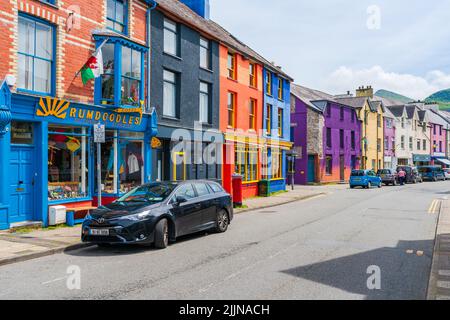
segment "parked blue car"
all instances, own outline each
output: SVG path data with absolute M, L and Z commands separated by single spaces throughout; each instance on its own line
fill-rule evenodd
M 350 181 L 350 188 L 352 189 L 358 186 L 362 187 L 366 189 L 370 188 L 373 186 L 380 188 L 382 187 L 382 179 L 378 176 L 376 174 L 373 170 L 354 170 L 351 172 Z
M 446 176 L 444 170 L 439 166 L 423 166 L 418 168 L 418 171 L 421 173 L 423 180 L 428 181 L 432 181 L 437 182 L 435 181 L 441 180 L 445 181 L 446 180 Z

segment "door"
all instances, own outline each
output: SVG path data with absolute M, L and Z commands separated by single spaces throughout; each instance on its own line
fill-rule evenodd
M 177 232 L 177 236 L 185 235 L 191 233 L 198 231 L 202 223 L 202 211 L 201 204 L 193 188 L 192 183 L 183 185 L 176 191 L 175 196 L 172 200 L 172 212 L 175 219 L 176 228 Z M 188 201 L 183 203 L 177 204 L 175 203 L 178 196 L 184 197 Z
M 340 157 L 340 180 L 343 181 L 345 180 L 345 158 L 342 154 Z
M 195 183 L 194 185 L 201 204 L 202 216 L 202 228 L 210 227 L 214 225 L 217 219 L 217 214 L 219 203 L 219 199 L 214 195 L 212 190 L 208 187 L 206 183 Z
M 315 182 L 315 157 L 314 155 L 310 155 L 309 157 L 308 155 L 308 172 L 307 177 L 308 175 L 308 182 L 310 183 Z
M 34 154 L 34 149 L 32 146 L 28 147 L 22 146 L 11 146 L 10 173 L 10 201 L 11 205 L 10 210 L 10 222 L 12 223 L 33 220 L 34 216 L 35 184 L 35 172 L 33 164 Z

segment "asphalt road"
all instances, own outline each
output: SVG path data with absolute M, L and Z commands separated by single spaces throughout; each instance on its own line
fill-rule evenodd
M 433 200 L 447 198 L 450 188 L 450 181 L 366 190 L 350 190 L 347 186 L 319 187 L 332 193 L 328 195 L 269 209 L 237 215 L 227 234 L 203 234 L 185 238 L 162 251 L 137 247 L 101 249 L 93 247 L 0 267 L 0 299 L 376 299 L 424 299 L 426 295 L 436 226 L 437 214 L 428 212 Z M 78 266 L 80 273 L 80 289 L 69 290 L 67 286 L 69 266 Z M 369 290 L 366 283 L 371 274 L 366 273 L 370 266 L 378 266 L 380 273 L 380 289 Z

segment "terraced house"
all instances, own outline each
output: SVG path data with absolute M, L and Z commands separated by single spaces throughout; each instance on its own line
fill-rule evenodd
M 159 121 L 158 136 L 160 144 L 153 152 L 154 179 L 163 181 L 172 180 L 206 179 L 221 180 L 222 176 L 221 161 L 217 161 L 221 156 L 223 137 L 219 129 L 220 75 L 219 48 L 218 37 L 211 29 L 211 22 L 208 16 L 208 1 L 197 2 L 187 1 L 188 6 L 177 0 L 160 0 L 150 16 L 151 32 L 151 79 L 150 83 L 152 104 L 156 109 Z
M 361 149 L 362 154 L 361 167 L 363 169 L 372 169 L 376 171 L 383 168 L 384 163 L 384 119 L 384 105 L 381 101 L 374 99 L 373 88 L 369 86 L 367 87 L 361 87 L 356 90 L 356 96 L 338 97 L 337 101 L 342 104 L 352 106 L 357 110 L 358 118 L 362 123 L 361 134 Z
M 361 154 L 361 123 L 358 119 L 356 110 L 352 107 L 337 102 L 334 96 L 315 90 L 292 84 L 291 97 L 292 111 L 291 120 L 293 127 L 293 135 L 294 145 L 302 150 L 296 162 L 295 182 L 299 184 L 316 183 L 326 183 L 348 181 L 352 170 L 360 168 Z
M 100 122 L 106 126 L 106 140 L 101 153 L 101 184 L 105 202 L 111 201 L 135 186 L 151 180 L 152 174 L 150 141 L 156 134 L 156 118 L 152 112 L 147 83 L 149 67 L 149 34 L 146 23 L 149 13 L 156 4 L 151 0 L 100 0 L 82 1 L 76 0 L 55 1 L 20 0 L 0 2 L 2 32 L 0 38 L 2 53 L 0 68 L 1 89 L 0 126 L 0 230 L 19 224 L 48 224 L 48 211 L 51 206 L 62 205 L 69 211 L 82 213 L 97 204 L 96 191 L 100 186 L 96 184 L 95 154 L 93 150 L 93 125 Z M 102 51 L 103 66 L 98 58 Z
M 291 149 L 292 145 L 290 137 L 290 87 L 293 79 L 283 72 L 281 67 L 268 64 L 265 63 L 263 72 L 264 90 L 263 129 L 264 143 L 266 147 L 262 152 L 263 161 L 262 174 L 262 179 L 267 181 L 267 187 L 270 193 L 285 190 L 286 186 L 287 170 L 287 151 Z

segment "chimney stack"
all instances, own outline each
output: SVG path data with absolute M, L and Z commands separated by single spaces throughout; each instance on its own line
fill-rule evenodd
M 372 86 L 366 86 L 368 87 L 362 86 L 360 86 L 356 91 L 356 97 L 366 97 L 373 98 L 374 94 Z

